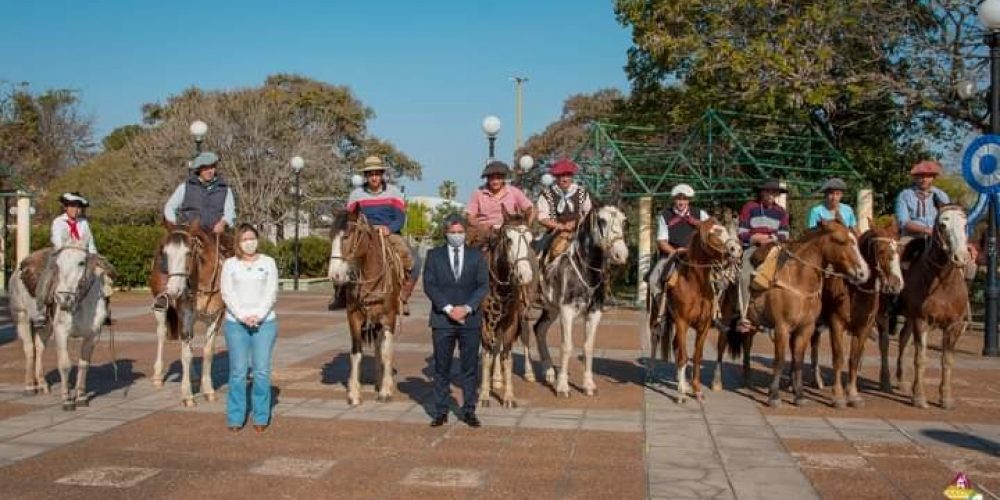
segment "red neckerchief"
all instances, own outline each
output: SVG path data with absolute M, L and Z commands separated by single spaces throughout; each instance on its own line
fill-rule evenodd
M 73 240 L 77 241 L 81 240 L 81 236 L 78 229 L 79 221 L 68 217 L 66 220 L 69 226 L 70 235 Z

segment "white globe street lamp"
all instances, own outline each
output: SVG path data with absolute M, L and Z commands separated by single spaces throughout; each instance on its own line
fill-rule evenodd
M 482 122 L 482 129 L 488 139 L 489 147 L 489 159 L 494 159 L 495 157 L 494 150 L 495 152 L 495 141 L 501 127 L 501 123 L 499 118 L 493 115 L 489 115 L 484 118 Z
M 526 172 L 531 170 L 534 165 L 534 158 L 527 154 L 520 157 L 518 164 L 522 170 Z
M 206 123 L 200 120 L 195 120 L 190 124 L 189 129 L 190 134 L 193 136 L 196 144 L 196 150 L 199 154 L 202 148 L 202 144 L 204 137 L 207 133 L 208 127 Z
M 988 30 L 993 31 L 1000 30 L 1000 0 L 986 0 L 979 6 L 978 13 L 979 20 Z
M 299 289 L 300 267 L 300 207 L 301 203 L 300 174 L 305 165 L 304 159 L 300 156 L 293 156 L 289 162 L 295 176 L 295 217 L 294 240 L 293 288 L 297 292 Z

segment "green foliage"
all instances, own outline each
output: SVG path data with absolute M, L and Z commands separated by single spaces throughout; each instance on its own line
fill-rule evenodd
M 102 140 L 102 144 L 105 152 L 121 150 L 127 146 L 130 140 L 142 133 L 145 129 L 140 125 L 132 124 L 119 127 L 115 129 Z
M 421 203 L 409 202 L 406 207 L 405 222 L 402 233 L 405 236 L 420 238 L 431 236 L 432 228 L 430 217 L 431 213 L 428 207 Z
M 299 265 L 300 277 L 309 278 L 325 277 L 327 275 L 331 246 L 330 240 L 315 235 L 299 239 L 301 244 Z M 261 247 L 260 251 L 274 257 L 278 266 L 280 275 L 285 278 L 291 278 L 294 274 L 294 240 L 286 239 L 275 245 L 269 242 Z
M 431 217 L 431 236 L 433 245 L 439 245 L 445 243 L 444 228 L 443 230 L 444 221 L 447 217 L 453 214 L 457 214 L 462 215 L 459 208 L 448 203 L 442 203 L 436 207 Z
M 438 190 L 438 196 L 446 200 L 454 200 L 457 196 L 457 186 L 454 181 L 449 180 L 445 180 L 439 185 Z
M 135 197 L 151 197 L 140 178 L 132 176 L 136 169 L 126 151 L 112 151 L 97 156 L 80 166 L 70 170 L 52 182 L 49 189 L 39 200 L 40 214 L 47 219 L 61 213 L 61 206 L 58 200 L 60 194 L 69 191 L 77 191 L 84 195 L 91 203 L 88 213 L 89 218 L 111 224 L 158 225 L 162 218 L 161 210 L 167 199 L 157 200 L 156 204 L 140 205 L 130 202 Z M 122 190 L 132 191 L 127 197 Z

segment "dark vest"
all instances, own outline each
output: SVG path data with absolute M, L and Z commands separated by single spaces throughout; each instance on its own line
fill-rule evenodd
M 673 212 L 672 207 L 668 207 L 663 210 L 661 214 L 669 229 L 668 236 L 668 243 L 676 248 L 688 248 L 700 221 L 698 218 L 702 211 L 699 207 L 689 206 L 689 217 L 682 217 L 678 216 Z
M 202 228 L 211 228 L 223 217 L 225 202 L 230 188 L 221 176 L 217 176 L 214 182 L 207 184 L 202 183 L 197 176 L 192 175 L 187 179 L 185 187 L 185 194 L 178 213 L 178 222 L 187 222 L 199 217 Z
M 563 223 L 578 220 L 581 216 L 581 205 L 589 196 L 585 189 L 579 186 L 577 190 L 571 197 L 572 207 L 567 206 L 562 213 L 558 211 L 559 202 L 562 197 L 561 190 L 556 186 L 551 186 L 540 193 L 546 200 L 552 213 L 551 214 L 558 222 Z

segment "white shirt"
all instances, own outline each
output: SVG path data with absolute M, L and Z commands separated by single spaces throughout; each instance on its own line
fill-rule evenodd
M 538 216 L 538 220 L 546 220 L 551 219 L 550 214 L 550 210 L 557 207 L 550 207 L 547 199 L 543 195 L 539 197 L 536 205 Z M 579 211 L 580 217 L 584 216 L 592 210 L 593 204 L 589 195 L 585 196 Z M 581 189 L 577 184 L 573 183 L 565 193 L 565 196 L 571 198 L 575 196 L 577 191 Z
M 59 250 L 68 243 L 73 240 L 71 233 L 67 215 L 64 213 L 52 220 L 51 233 L 51 242 L 54 249 Z M 96 247 L 93 235 L 86 218 L 81 217 L 77 219 L 77 227 L 79 235 L 82 240 L 88 240 L 88 251 L 93 254 L 98 253 Z
M 221 294 L 227 309 L 227 320 L 237 321 L 246 316 L 255 315 L 261 318 L 261 322 L 273 320 L 275 316 L 274 307 L 277 299 L 278 283 L 278 272 L 274 259 L 268 255 L 258 254 L 255 260 L 248 262 L 243 261 L 236 257 L 230 257 L 224 261 L 221 277 Z
M 665 241 L 669 240 L 669 227 L 661 212 L 661 214 L 657 216 L 657 241 Z M 709 218 L 708 214 L 703 210 L 699 210 L 698 219 L 703 222 Z

